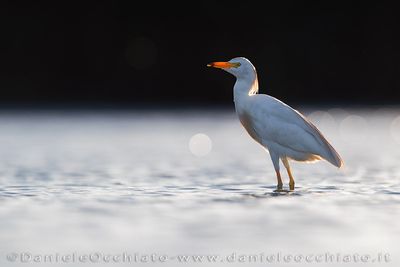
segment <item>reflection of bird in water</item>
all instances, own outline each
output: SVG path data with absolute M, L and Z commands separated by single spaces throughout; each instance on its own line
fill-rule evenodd
M 299 112 L 277 99 L 268 95 L 262 94 L 258 94 L 258 83 L 257 74 L 255 68 L 250 61 L 243 57 L 239 57 L 226 62 L 213 62 L 206 66 L 222 69 L 232 74 L 236 77 L 236 82 L 234 86 L 234 100 L 236 112 L 242 124 L 252 138 L 268 150 L 276 172 L 278 182 L 277 187 L 278 191 L 282 190 L 282 181 L 279 169 L 279 158 L 287 170 L 290 180 L 289 184 L 290 190 L 294 190 L 295 183 L 291 171 L 288 159 L 304 162 L 311 162 L 323 159 L 340 168 L 343 164 L 339 155 L 329 143 L 318 129 Z

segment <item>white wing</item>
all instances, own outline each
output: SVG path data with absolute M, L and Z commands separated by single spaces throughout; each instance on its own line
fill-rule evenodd
M 297 111 L 274 97 L 262 94 L 251 96 L 250 105 L 247 116 L 251 116 L 252 126 L 260 139 L 268 143 L 272 142 L 288 149 L 301 153 L 308 154 L 311 160 L 319 159 L 320 156 L 336 166 L 341 167 L 343 163 L 339 155 L 317 128 L 301 114 Z M 289 157 L 290 155 L 285 155 Z

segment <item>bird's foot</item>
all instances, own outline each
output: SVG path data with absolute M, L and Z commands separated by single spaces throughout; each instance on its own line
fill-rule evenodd
M 277 189 L 272 192 L 277 193 L 286 193 L 291 192 L 285 189 L 280 188 L 282 189 Z
M 289 187 L 291 191 L 294 191 L 295 189 L 295 182 L 293 181 L 294 182 L 289 182 Z
M 278 183 L 277 185 L 277 189 L 273 191 L 276 192 L 284 192 L 287 190 L 283 190 L 283 184 L 282 183 Z

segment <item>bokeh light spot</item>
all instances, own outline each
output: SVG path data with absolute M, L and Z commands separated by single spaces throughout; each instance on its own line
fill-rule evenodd
M 400 116 L 399 116 L 393 120 L 390 127 L 390 130 L 392 138 L 399 144 L 400 144 Z
M 341 138 L 346 141 L 350 143 L 360 143 L 364 142 L 367 136 L 368 126 L 366 119 L 358 115 L 350 115 L 345 118 L 344 118 L 340 124 L 340 130 Z
M 193 155 L 197 156 L 198 157 L 202 157 L 207 155 L 211 152 L 212 148 L 212 142 L 208 135 L 201 133 L 199 133 L 192 136 L 189 142 L 189 149 Z
M 142 37 L 133 39 L 128 42 L 126 49 L 126 58 L 129 64 L 133 67 L 139 70 L 146 69 L 150 67 L 156 63 L 157 55 L 157 49 L 155 43 L 151 40 L 147 38 Z
M 329 113 L 325 111 L 315 111 L 311 113 L 306 117 L 315 125 L 315 126 L 323 132 L 330 132 L 337 128 L 336 127 L 337 125 L 334 117 Z

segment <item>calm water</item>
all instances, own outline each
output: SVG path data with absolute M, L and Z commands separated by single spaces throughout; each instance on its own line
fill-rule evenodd
M 276 181 L 272 164 L 267 153 L 248 137 L 231 111 L 149 112 L 0 112 L 0 266 L 98 266 L 104 264 L 112 266 L 193 266 L 336 266 L 340 264 L 349 266 L 397 266 L 400 262 L 400 109 L 319 110 L 301 109 L 318 126 L 342 156 L 345 162 L 345 169 L 339 170 L 325 162 L 310 164 L 291 163 L 298 187 L 294 193 L 274 193 Z M 189 140 L 197 133 L 205 133 L 213 143 L 210 153 L 202 157 L 194 156 L 189 148 Z M 184 263 L 183 256 L 216 255 L 217 259 L 202 258 L 202 263 L 194 263 L 191 257 Z M 355 262 L 354 254 L 370 256 L 374 263 Z M 306 263 L 306 255 L 322 255 L 318 264 L 316 258 L 308 258 L 313 263 Z M 259 255 L 257 261 L 248 262 L 248 255 Z M 324 260 L 334 255 L 335 259 L 329 263 Z M 352 257 L 349 263 L 344 263 L 346 255 Z M 287 259 L 290 255 L 297 257 L 297 261 Z M 391 261 L 386 263 L 383 254 Z

